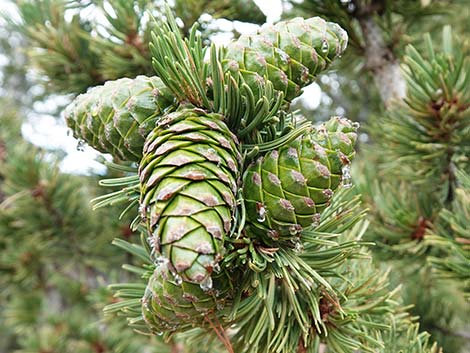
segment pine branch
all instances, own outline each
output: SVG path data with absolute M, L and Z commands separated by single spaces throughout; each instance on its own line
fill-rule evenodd
M 190 33 L 189 39 L 184 40 L 171 9 L 167 5 L 165 11 L 166 21 L 160 18 L 156 21 L 150 45 L 150 50 L 152 54 L 152 64 L 157 74 L 177 98 L 179 102 L 188 102 L 198 107 L 203 107 L 209 109 L 211 105 L 207 93 L 206 82 L 208 67 L 204 60 L 205 50 L 202 45 L 202 39 L 196 32 L 196 26 L 193 27 Z

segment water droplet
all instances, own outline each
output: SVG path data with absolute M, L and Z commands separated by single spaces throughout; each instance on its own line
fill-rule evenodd
M 204 291 L 208 291 L 212 289 L 213 285 L 212 277 L 208 276 L 200 283 L 200 288 Z
M 266 220 L 266 208 L 262 205 L 260 203 L 259 207 L 257 204 L 257 221 L 262 223 L 263 222 Z
M 352 2 L 348 4 L 347 9 L 349 12 L 354 12 L 355 8 L 356 10 L 356 5 L 355 7 L 354 2 L 353 4 Z
M 174 274 L 174 283 L 179 286 L 180 285 L 183 283 L 183 280 L 181 276 L 177 274 Z
M 288 54 L 286 52 L 279 48 L 276 48 L 275 51 L 278 54 L 282 64 L 288 65 L 290 58 Z
M 77 143 L 76 149 L 81 152 L 85 151 L 85 141 L 80 139 L 79 139 Z
M 342 168 L 342 175 L 341 182 L 343 187 L 345 188 L 349 188 L 352 186 L 352 182 L 351 171 L 350 165 L 344 165 Z
M 159 256 L 155 258 L 154 262 L 157 268 L 158 267 L 159 267 L 163 269 L 166 268 L 169 262 L 169 259 L 163 256 Z
M 360 123 L 358 122 L 353 122 L 352 125 L 353 128 L 358 129 L 360 128 Z
M 327 40 L 324 39 L 322 42 L 321 50 L 323 53 L 327 53 L 329 49 L 329 45 L 327 41 Z

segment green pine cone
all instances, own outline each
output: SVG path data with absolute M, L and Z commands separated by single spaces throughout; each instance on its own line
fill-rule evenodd
M 240 72 L 249 86 L 255 91 L 258 86 L 265 78 L 269 79 L 277 90 L 284 92 L 286 101 L 290 101 L 299 95 L 302 88 L 311 83 L 318 74 L 327 68 L 332 61 L 343 53 L 347 45 L 347 33 L 336 23 L 326 21 L 319 17 L 309 18 L 310 19 L 296 18 L 286 21 L 282 21 L 274 25 L 265 25 L 255 35 L 243 35 L 237 40 L 229 44 L 222 51 L 222 62 L 224 69 L 234 72 Z
M 182 277 L 185 282 L 202 283 L 208 280 L 214 268 L 223 256 L 224 248 L 224 238 L 231 230 L 240 172 L 241 156 L 239 152 L 237 139 L 226 126 L 221 115 L 212 113 L 206 113 L 200 109 L 182 109 L 167 115 L 158 122 L 156 127 L 147 138 L 144 148 L 144 155 L 139 167 L 139 173 L 141 188 L 141 213 L 146 225 L 154 250 L 169 261 L 170 270 Z
M 65 114 L 67 124 L 73 131 L 74 137 L 81 139 L 100 152 L 108 153 L 122 160 L 137 161 L 141 159 L 145 138 L 155 126 L 155 122 L 163 115 L 165 111 L 173 109 L 175 105 L 173 96 L 158 77 L 139 76 L 134 79 L 124 78 L 107 82 L 102 86 L 98 86 L 91 89 L 86 93 L 78 96 L 66 109 Z
M 305 228 L 319 221 L 320 213 L 328 206 L 334 191 L 340 184 L 344 174 L 349 177 L 348 167 L 355 154 L 354 147 L 358 125 L 346 119 L 334 117 L 314 130 L 305 134 L 299 138 L 284 146 L 267 154 L 248 167 L 243 178 L 243 192 L 249 229 L 257 234 L 266 235 L 275 240 L 286 236 L 290 238 Z
M 152 333 L 157 334 L 164 332 L 171 332 L 182 331 L 196 327 L 200 327 L 209 326 L 209 322 L 215 317 L 216 313 L 223 309 L 230 298 L 230 292 L 228 289 L 228 279 L 224 277 L 220 278 L 214 277 L 214 289 L 210 290 L 204 290 L 197 284 L 185 282 L 171 274 L 166 264 L 160 264 L 157 268 L 149 280 L 145 293 L 142 299 L 142 313 L 144 320 Z

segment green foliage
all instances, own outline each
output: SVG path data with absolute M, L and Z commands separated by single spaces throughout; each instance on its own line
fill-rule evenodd
M 37 1 L 25 0 L 17 2 L 21 22 L 12 24 L 16 31 L 20 31 L 28 40 L 28 51 L 34 65 L 42 74 L 50 91 L 62 94 L 67 93 L 84 93 L 88 87 L 102 84 L 106 81 L 126 77 L 133 78 L 139 75 L 153 76 L 148 45 L 153 24 L 149 19 L 148 13 L 156 16 L 163 11 L 163 1 L 121 0 L 101 0 L 80 2 L 69 0 L 43 0 Z M 187 1 L 175 1 L 175 8 L 178 17 L 186 24 L 192 24 L 204 13 L 220 18 L 259 23 L 264 22 L 264 16 L 253 1 L 219 1 L 193 0 L 194 6 L 187 5 Z M 106 22 L 100 23 L 100 15 L 106 17 Z M 63 16 L 66 12 L 72 14 L 71 18 Z
M 468 349 L 468 308 L 462 299 L 469 296 L 469 162 L 469 65 L 466 45 L 455 46 L 447 29 L 442 45 L 433 43 L 429 35 L 421 46 L 414 35 L 429 26 L 422 20 L 431 15 L 433 24 L 446 18 L 437 14 L 461 8 L 455 19 L 465 17 L 465 1 L 307 1 L 293 3 L 293 13 L 322 15 L 348 29 L 353 49 L 336 68 L 340 71 L 324 76 L 334 102 L 361 118 L 384 110 L 364 70 L 374 74 L 377 68 L 368 62 L 369 26 L 375 24 L 385 60 L 394 64 L 408 42 L 403 70 L 409 87 L 405 101 L 392 104 L 366 130 L 373 146 L 362 149 L 358 165 L 353 170 L 361 197 L 371 209 L 368 221 L 357 196 L 341 187 L 316 223 L 282 242 L 257 236 L 243 223 L 256 217 L 240 193 L 233 192 L 232 227 L 226 235 L 212 288 L 231 288 L 221 294 L 177 277 L 155 251 L 174 244 L 159 232 L 149 243 L 137 205 L 142 198 L 137 166 L 108 163 L 114 168 L 100 184 L 113 187 L 112 194 L 101 196 L 94 186 L 95 178 L 62 174 L 58 168 L 59 159 L 20 141 L 19 119 L 1 117 L 0 141 L 0 299 L 4 304 L 0 310 L 1 350 L 25 352 L 223 352 L 328 352 L 439 353 L 435 339 L 451 353 Z M 97 149 L 139 163 L 143 142 L 160 116 L 168 113 L 153 100 L 154 84 L 177 99 L 168 105 L 192 103 L 201 117 L 220 113 L 231 132 L 238 136 L 243 160 L 239 168 L 245 171 L 250 162 L 289 145 L 311 128 L 302 115 L 289 111 L 289 101 L 346 47 L 338 26 L 316 18 L 308 27 L 299 19 L 261 28 L 256 35 L 244 36 L 225 47 L 207 46 L 212 28 L 203 22 L 200 34 L 192 24 L 204 14 L 262 24 L 265 18 L 252 1 L 198 0 L 174 1 L 175 21 L 162 1 L 124 0 L 105 1 L 31 0 L 17 2 L 22 19 L 16 27 L 28 39 L 27 50 L 49 92 L 80 94 L 90 87 L 114 80 L 86 94 L 69 118 L 76 134 Z M 155 198 L 167 217 L 171 210 L 163 192 L 153 185 L 154 180 L 144 180 L 149 199 Z M 171 189 L 202 203 L 194 190 L 183 190 L 188 175 L 172 174 Z M 166 333 L 148 338 L 125 328 L 125 320 L 112 317 L 113 312 L 125 317 L 138 332 Z M 111 206 L 91 213 L 87 201 L 95 195 L 95 207 Z M 314 37 L 310 43 L 285 33 L 304 35 L 304 30 Z M 184 153 L 193 153 L 197 142 L 190 137 Z M 375 261 L 370 261 L 369 240 L 376 242 Z M 198 151 L 201 165 L 214 156 Z M 331 114 L 331 108 L 321 107 L 327 113 L 308 118 L 318 120 Z M 137 93 L 122 83 L 140 82 Z M 391 272 L 376 269 L 378 263 L 392 266 Z M 137 245 L 132 230 L 143 233 Z M 109 246 L 110 239 L 123 235 L 114 241 L 120 250 Z M 118 282 L 110 287 L 114 297 L 103 287 L 110 282 Z M 105 303 L 107 316 L 103 319 L 99 311 Z M 201 144 L 220 149 L 205 138 Z M 159 136 L 171 127 L 160 125 Z M 307 59 L 314 51 L 317 56 L 310 64 Z M 162 318 L 178 329 L 162 325 Z M 122 262 L 130 273 L 119 271 Z M 149 17 L 159 18 L 157 28 Z M 152 77 L 154 67 L 161 79 Z M 113 207 L 124 203 L 124 211 Z M 403 282 L 404 291 L 396 289 Z
M 293 8 L 294 14 L 299 13 L 305 14 L 318 15 L 329 19 L 337 23 L 346 30 L 349 36 L 351 45 L 354 49 L 359 51 L 363 49 L 364 45 L 361 21 L 367 18 L 371 18 L 379 23 L 386 34 L 386 39 L 391 46 L 398 45 L 403 45 L 402 41 L 395 40 L 409 31 L 409 27 L 417 24 L 422 17 L 431 16 L 445 12 L 448 1 L 431 1 L 431 5 L 419 0 L 378 1 L 358 0 L 345 1 L 335 0 L 330 1 L 318 0 L 305 0 Z
M 135 337 L 131 331 L 123 331 L 124 322 L 102 320 L 101 308 L 113 298 L 102 288 L 108 281 L 121 275 L 118 269 L 124 258 L 119 251 L 110 245 L 110 239 L 120 234 L 130 236 L 133 232 L 110 216 L 112 210 L 92 212 L 89 207 L 89 198 L 96 193 L 96 179 L 65 174 L 60 172 L 57 158 L 21 140 L 19 129 L 20 120 L 14 110 L 6 109 L 0 117 L 1 130 L 0 134 L 1 150 L 0 167 L 2 179 L 0 189 L 0 279 L 2 307 L 0 311 L 0 321 L 2 328 L 0 349 L 21 352 L 88 352 L 92 351 L 137 352 L 150 343 L 146 337 Z M 156 343 L 153 352 L 161 352 Z
M 428 241 L 432 244 L 444 248 L 448 256 L 440 258 L 435 257 L 430 259 L 433 266 L 435 266 L 440 278 L 453 280 L 459 283 L 464 290 L 466 298 L 470 300 L 470 232 L 468 219 L 470 219 L 470 178 L 468 174 L 461 172 L 457 174 L 460 182 L 455 192 L 456 196 L 452 206 L 452 210 L 446 209 L 442 210 L 439 216 L 441 221 L 432 232 L 434 235 L 429 237 Z
M 464 254 L 465 244 L 458 245 L 462 235 L 468 233 L 465 226 L 468 221 L 465 193 L 456 178 L 469 168 L 469 104 L 470 100 L 468 88 L 470 67 L 466 45 L 456 45 L 449 27 L 444 27 L 441 50 L 436 50 L 429 35 L 425 36 L 424 55 L 412 46 L 407 47 L 402 70 L 409 88 L 403 101 L 392 103 L 381 119 L 374 122 L 369 130 L 375 143 L 366 149 L 366 157 L 378 153 L 380 157 L 371 157 L 368 163 L 375 162 L 374 171 L 368 165 L 364 166 L 362 175 L 358 178 L 360 189 L 371 206 L 372 225 L 365 239 L 376 241 L 379 245 L 377 254 L 380 259 L 389 258 L 397 272 L 399 282 L 404 283 L 404 302 L 414 304 L 413 313 L 420 316 L 421 326 L 433 334 L 446 351 L 460 351 L 467 346 L 465 335 L 460 334 L 468 324 L 465 319 L 470 309 L 469 305 L 463 302 L 454 282 L 448 282 L 439 277 L 431 277 L 431 265 L 442 275 L 461 279 L 464 288 L 469 259 Z M 444 255 L 455 247 L 452 257 Z
M 77 6 L 73 1 L 65 0 L 35 1 L 23 1 L 18 3 L 18 8 L 23 22 L 14 27 L 21 32 L 34 44 L 29 54 L 33 63 L 41 70 L 52 90 L 63 93 L 82 92 L 92 85 L 103 82 L 104 78 L 97 69 L 99 65 L 99 56 L 94 53 L 89 40 L 91 29 L 87 21 L 76 14 L 69 21 L 64 18 L 63 13 Z
M 390 172 L 419 184 L 432 183 L 440 184 L 444 194 L 440 197 L 452 199 L 452 190 L 455 182 L 452 168 L 468 168 L 470 129 L 470 93 L 467 88 L 470 82 L 470 62 L 465 49 L 461 51 L 461 46 L 453 44 L 449 27 L 444 32 L 442 52 L 436 53 L 429 36 L 425 38 L 427 45 L 427 57 L 423 58 L 414 47 L 409 46 L 405 58 L 404 74 L 407 80 L 408 93 L 403 105 L 392 108 L 380 123 L 383 133 L 376 136 L 386 154 L 384 166 Z

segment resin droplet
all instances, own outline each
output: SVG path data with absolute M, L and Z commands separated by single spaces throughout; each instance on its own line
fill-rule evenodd
M 269 230 L 267 233 L 267 235 L 271 238 L 275 240 L 278 240 L 279 238 L 279 232 L 275 230 Z
M 79 151 L 81 152 L 85 151 L 85 141 L 84 141 L 80 139 L 81 140 L 78 140 L 76 148 L 78 152 Z
M 157 247 L 158 249 L 159 243 L 159 237 L 158 230 L 158 226 L 157 226 L 154 231 L 147 239 L 148 243 L 151 246 L 152 250 L 152 254 Z
M 289 227 L 289 231 L 291 235 L 296 235 L 301 232 L 302 228 L 299 224 L 295 224 L 297 225 L 293 225 Z
M 344 188 L 348 188 L 352 187 L 352 183 L 351 170 L 350 165 L 344 165 L 342 168 L 342 176 L 341 180 L 342 185 Z
M 310 81 L 309 74 L 309 69 L 307 67 L 303 66 L 302 66 L 301 70 L 301 74 L 300 79 L 302 83 L 308 83 Z
M 325 40 L 323 40 L 322 43 L 321 50 L 323 53 L 327 53 L 329 48 L 328 42 Z
M 147 220 L 147 209 L 144 205 L 140 205 L 139 208 L 139 213 L 141 217 L 144 222 Z
M 293 239 L 292 240 L 294 244 L 294 251 L 298 253 L 300 253 L 304 251 L 304 246 L 300 238 L 301 237 L 296 237 Z
M 213 285 L 212 278 L 209 276 L 208 275 L 200 284 L 200 288 L 204 291 L 208 291 L 212 289 Z

